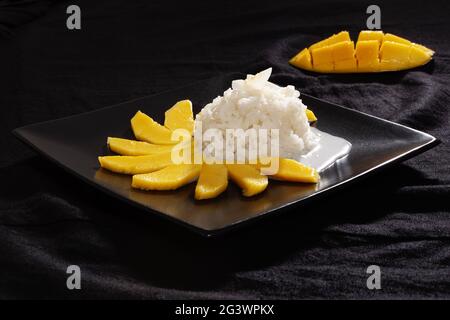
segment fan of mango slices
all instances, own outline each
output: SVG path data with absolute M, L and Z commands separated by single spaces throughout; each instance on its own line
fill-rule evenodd
M 376 31 L 364 30 L 359 33 L 358 39 L 355 46 L 347 31 L 343 31 L 333 35 L 325 40 L 320 41 L 301 51 L 290 60 L 290 64 L 302 69 L 322 73 L 350 73 L 373 72 L 396 71 L 414 68 L 428 63 L 432 58 L 434 51 L 422 45 L 414 43 L 408 40 L 392 34 L 381 31 Z
M 197 180 L 195 191 L 195 200 L 215 198 L 227 189 L 229 178 L 241 188 L 244 196 L 249 197 L 263 192 L 268 185 L 268 176 L 261 174 L 262 164 L 222 164 L 214 163 L 190 164 L 175 164 L 172 160 L 172 150 L 178 142 L 172 140 L 172 132 L 177 129 L 184 129 L 189 131 L 192 136 L 194 125 L 192 104 L 188 99 L 178 102 L 165 113 L 164 125 L 160 124 L 139 110 L 131 120 L 131 127 L 137 140 L 133 140 L 114 137 L 107 137 L 107 144 L 110 150 L 118 155 L 97 157 L 102 168 L 118 173 L 132 175 L 132 187 L 144 190 L 174 190 Z M 318 171 L 291 159 L 280 158 L 278 171 L 269 178 L 274 179 L 294 182 L 317 183 L 319 179 Z M 306 114 L 310 122 L 317 120 L 312 110 L 306 109 Z

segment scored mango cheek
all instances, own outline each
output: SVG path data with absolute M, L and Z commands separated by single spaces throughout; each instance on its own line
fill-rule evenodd
M 431 60 L 434 53 L 432 50 L 421 45 L 413 43 L 406 39 L 387 33 L 385 34 L 381 31 L 361 31 L 358 38 L 356 45 L 351 40 L 348 31 L 343 31 L 302 50 L 289 61 L 292 65 L 305 70 L 323 73 L 340 73 L 373 72 L 395 71 L 408 69 L 420 66 L 427 63 Z

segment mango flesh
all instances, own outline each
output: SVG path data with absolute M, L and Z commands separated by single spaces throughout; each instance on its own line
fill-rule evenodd
M 150 173 L 134 175 L 132 179 L 132 187 L 135 188 L 145 190 L 175 190 L 198 179 L 202 165 L 190 164 L 179 164 L 168 166 L 158 171 Z
M 382 31 L 364 30 L 359 33 L 358 40 L 357 39 L 358 42 L 363 41 L 375 40 L 378 41 L 379 46 L 383 40 L 384 36 L 384 34 Z
M 323 73 L 341 73 L 374 72 L 395 71 L 413 68 L 424 65 L 429 62 L 432 58 L 434 51 L 422 45 L 416 44 L 408 40 L 389 33 L 384 34 L 382 31 L 376 31 L 364 30 L 360 32 L 356 46 L 350 38 L 348 32 L 343 31 L 302 50 L 289 61 L 292 65 L 305 70 Z
M 354 58 L 354 42 L 352 41 L 342 41 L 344 42 L 339 42 L 330 46 L 332 49 L 332 54 L 333 60 L 330 62 L 334 62 L 352 59 Z
M 370 71 L 379 68 L 379 50 L 380 42 L 377 40 L 362 40 L 357 42 L 356 46 L 355 55 L 358 62 L 358 68 L 362 71 Z
M 166 145 L 169 144 L 175 144 L 178 142 L 171 139 L 172 131 L 165 127 L 159 124 L 150 117 L 139 110 L 131 120 L 131 125 L 135 136 L 138 140 L 145 141 L 150 143 Z
M 173 164 L 171 158 L 171 153 L 169 152 L 167 153 L 155 154 L 151 155 L 137 156 L 108 156 L 98 157 L 99 162 L 101 167 L 117 173 L 128 174 L 134 174 L 147 173 L 159 170 L 169 165 Z
M 316 116 L 313 112 L 312 110 L 308 109 L 305 110 L 305 111 L 308 121 L 311 122 L 317 121 L 317 117 Z
M 161 145 L 151 144 L 146 142 L 112 137 L 108 137 L 107 142 L 109 149 L 114 152 L 121 155 L 126 156 L 135 156 L 156 154 L 163 153 L 171 152 L 173 145 Z
M 408 45 L 411 45 L 411 42 L 408 40 L 398 36 L 389 33 L 385 33 L 383 37 L 383 41 L 381 42 L 392 41 L 390 42 L 400 43 Z
M 357 62 L 355 58 L 353 57 L 345 60 L 337 61 L 334 64 L 334 71 L 338 73 L 346 73 L 351 72 L 357 68 Z
M 300 52 L 300 53 L 295 56 L 289 61 L 292 65 L 301 66 L 302 66 L 302 69 L 308 70 L 312 70 L 312 60 L 310 50 L 309 51 L 307 47 Z
M 337 34 L 335 34 L 326 39 L 316 43 L 310 46 L 309 49 L 310 50 L 327 46 L 344 41 L 349 41 L 351 40 L 348 31 L 342 31 Z
M 165 112 L 165 119 L 164 126 L 171 130 L 182 129 L 188 130 L 192 135 L 194 127 L 194 120 L 192 108 L 192 104 L 190 100 L 183 100 L 176 103 L 175 105 Z
M 225 165 L 221 164 L 203 164 L 201 169 L 200 174 L 195 190 L 195 199 L 199 200 L 215 198 L 219 195 L 224 191 L 225 191 L 228 185 L 228 171 Z
M 316 48 L 311 50 L 311 54 L 314 67 L 317 66 L 325 65 L 330 64 L 332 65 L 333 61 L 333 45 L 322 47 Z
M 411 46 L 407 44 L 394 42 L 390 41 L 383 41 L 380 50 L 380 69 L 388 69 L 392 66 L 397 66 L 400 68 L 407 68 L 410 64 L 409 57 L 409 53 Z M 403 57 L 407 57 L 406 59 Z
M 268 180 L 267 176 L 261 175 L 258 169 L 251 165 L 243 164 L 227 164 L 228 173 L 230 178 L 241 188 L 244 196 L 248 197 L 253 196 L 262 192 L 266 189 L 268 184 Z
M 312 168 L 292 159 L 282 158 L 278 158 L 278 169 L 275 174 L 267 175 L 271 179 L 285 181 L 295 182 L 312 183 L 317 183 L 319 180 L 319 175 L 316 169 Z M 264 164 L 260 162 L 254 165 L 258 170 L 267 166 L 270 160 L 270 158 L 264 160 Z

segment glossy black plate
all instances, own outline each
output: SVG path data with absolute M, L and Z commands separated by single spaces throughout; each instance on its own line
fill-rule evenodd
M 206 201 L 195 201 L 193 196 L 195 183 L 171 192 L 156 191 L 148 192 L 131 189 L 131 176 L 116 174 L 99 168 L 96 156 L 109 154 L 106 142 L 107 136 L 134 138 L 130 126 L 130 120 L 137 110 L 141 110 L 162 123 L 165 111 L 175 102 L 182 99 L 191 99 L 194 105 L 194 112 L 198 112 L 201 107 L 228 88 L 232 79 L 239 78 L 239 74 L 198 83 L 172 91 L 146 97 L 99 110 L 52 121 L 31 125 L 14 130 L 15 135 L 56 163 L 92 185 L 116 197 L 141 208 L 151 214 L 158 214 L 189 227 L 205 235 L 213 235 L 231 228 L 278 211 L 286 206 L 298 206 L 320 195 L 324 195 L 333 189 L 344 185 L 369 173 L 422 152 L 436 144 L 437 140 L 431 135 L 397 124 L 305 95 L 301 95 L 304 103 L 315 112 L 319 119 L 316 125 L 318 129 L 344 138 L 351 142 L 353 146 L 349 155 L 322 173 L 320 182 L 317 186 L 285 183 L 271 181 L 266 191 L 257 197 L 249 198 L 242 197 L 239 189 L 232 184 L 220 197 Z

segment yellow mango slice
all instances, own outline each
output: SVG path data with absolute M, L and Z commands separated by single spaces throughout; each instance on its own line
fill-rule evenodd
M 316 116 L 313 112 L 312 110 L 308 109 L 305 110 L 305 111 L 308 121 L 311 122 L 317 121 L 317 117 Z
M 180 129 L 186 129 L 192 134 L 194 126 L 194 121 L 192 108 L 192 104 L 190 100 L 183 100 L 176 103 L 175 105 L 165 112 L 165 119 L 164 126 L 171 130 Z
M 418 51 L 421 51 L 429 57 L 432 57 L 434 55 L 434 51 L 422 45 L 414 43 L 413 43 L 410 45 L 414 48 L 418 49 Z M 424 65 L 426 63 L 425 61 Z
M 312 60 L 310 52 L 306 47 L 290 60 L 290 63 L 293 65 L 306 70 L 311 70 L 312 68 Z
M 295 182 L 313 183 L 317 183 L 319 180 L 319 174 L 316 169 L 312 168 L 292 159 L 282 158 L 278 158 L 278 171 L 274 174 L 268 176 L 270 179 Z M 253 166 L 257 167 L 256 168 L 260 169 L 265 166 L 259 163 Z M 264 162 L 267 163 L 267 160 Z
M 359 34 L 357 42 L 363 41 L 376 40 L 378 43 L 379 46 L 383 40 L 384 35 L 382 31 L 362 30 Z
M 395 71 L 413 68 L 423 65 L 429 62 L 432 58 L 434 51 L 422 45 L 416 44 L 404 38 L 388 33 L 385 34 L 381 31 L 362 30 L 360 33 L 355 47 L 346 31 L 330 37 L 302 50 L 288 62 L 299 68 L 320 73 L 342 73 Z M 310 60 L 308 55 L 308 50 L 310 54 Z
M 107 142 L 110 150 L 121 155 L 128 156 L 135 156 L 157 154 L 170 152 L 173 147 L 172 145 L 161 145 L 151 144 L 146 142 L 112 137 L 108 137 Z
M 128 174 L 134 174 L 147 173 L 162 169 L 167 166 L 172 164 L 171 158 L 171 154 L 169 151 L 168 153 L 156 154 L 152 155 L 136 156 L 108 156 L 98 157 L 99 162 L 101 167 L 117 173 Z
M 135 188 L 145 190 L 175 190 L 198 179 L 202 165 L 190 164 L 179 164 L 177 165 L 171 165 L 157 171 L 151 173 L 134 175 L 132 179 L 132 187 Z
M 423 65 L 427 63 L 430 59 L 430 55 L 434 55 L 432 54 L 435 53 L 425 47 L 426 50 L 423 49 L 423 46 L 417 45 L 414 44 L 410 49 L 409 56 L 409 62 L 411 66 L 419 65 Z
M 199 200 L 215 198 L 219 195 L 224 191 L 225 191 L 228 185 L 228 174 L 226 166 L 222 164 L 203 164 L 201 169 L 199 178 L 196 186 L 195 193 L 195 199 Z
M 131 124 L 134 134 L 138 140 L 144 141 L 157 144 L 176 144 L 178 141 L 172 141 L 171 137 L 172 131 L 165 127 L 159 124 L 150 117 L 139 110 L 131 120 Z
M 261 175 L 258 169 L 250 165 L 244 164 L 227 164 L 228 173 L 230 177 L 242 190 L 244 196 L 249 197 L 258 194 L 262 192 L 266 189 L 268 184 L 268 180 L 267 176 Z
M 278 172 L 270 177 L 270 178 L 279 180 L 295 182 L 313 183 L 317 183 L 319 180 L 319 175 L 316 169 L 312 168 L 294 160 L 281 158 L 279 161 L 279 168 Z
M 351 40 L 348 31 L 342 31 L 337 34 L 335 34 L 326 39 L 316 43 L 310 46 L 309 49 L 310 50 L 327 46 L 340 42 L 345 41 L 349 41 Z

